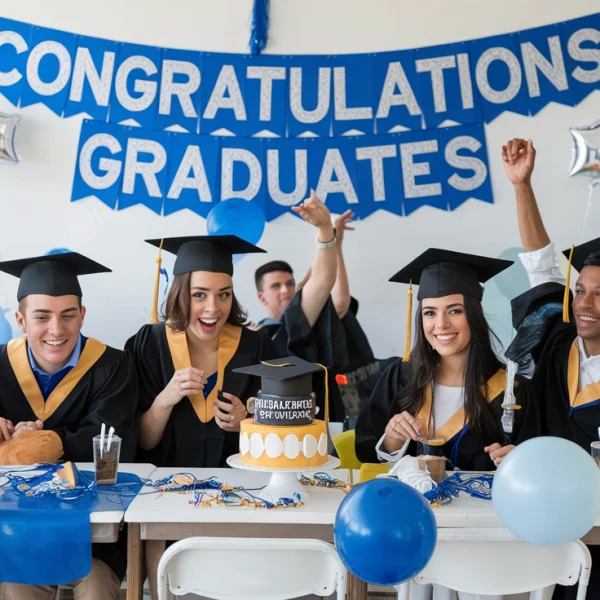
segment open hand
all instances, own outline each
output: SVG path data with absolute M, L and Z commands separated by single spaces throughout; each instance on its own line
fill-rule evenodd
M 342 243 L 344 236 L 344 230 L 353 231 L 355 228 L 349 225 L 355 215 L 356 214 L 350 209 L 346 211 L 335 220 L 334 225 L 336 229 L 337 241 L 338 246 Z
M 9 420 L 4 418 L 0 418 L 0 442 L 5 441 L 11 438 L 13 434 L 15 429 L 12 422 Z
M 16 425 L 14 429 L 14 433 L 12 435 L 13 438 L 17 437 L 23 433 L 27 431 L 37 431 L 43 429 L 43 423 L 40 419 L 35 421 L 31 421 L 21 422 Z

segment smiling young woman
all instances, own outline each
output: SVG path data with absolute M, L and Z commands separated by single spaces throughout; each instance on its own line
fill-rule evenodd
M 441 451 L 453 466 L 465 470 L 493 470 L 517 443 L 539 434 L 539 422 L 536 398 L 531 386 L 518 376 L 515 382 L 514 392 L 517 405 L 507 415 L 503 408 L 507 378 L 505 369 L 493 350 L 492 333 L 484 315 L 481 303 L 483 289 L 481 284 L 508 267 L 511 262 L 431 248 L 391 278 L 394 282 L 419 284 L 419 305 L 415 318 L 415 343 L 408 360 L 395 361 L 383 374 L 368 403 L 361 412 L 356 427 L 356 450 L 358 458 L 363 462 L 396 461 L 407 453 L 416 455 L 418 442 L 438 437 Z
M 140 460 L 160 466 L 181 467 L 224 467 L 227 457 L 238 452 L 240 422 L 247 414 L 244 402 L 258 391 L 253 379 L 232 372 L 235 368 L 247 366 L 275 357 L 270 339 L 244 327 L 245 315 L 234 294 L 232 281 L 233 267 L 232 254 L 263 251 L 235 236 L 196 236 L 149 241 L 154 245 L 177 255 L 173 271 L 175 276 L 166 303 L 166 309 L 161 322 L 144 326 L 125 346 L 134 356 L 140 384 L 140 403 L 141 415 L 139 432 Z

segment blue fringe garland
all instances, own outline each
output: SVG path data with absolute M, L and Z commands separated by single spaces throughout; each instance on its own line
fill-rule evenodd
M 269 21 L 269 0 L 254 0 L 252 16 L 251 33 L 249 44 L 250 53 L 253 55 L 260 55 L 262 51 L 266 47 L 268 39 Z

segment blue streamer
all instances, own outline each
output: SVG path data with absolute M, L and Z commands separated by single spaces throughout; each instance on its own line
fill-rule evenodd
M 432 490 L 424 494 L 430 503 L 446 503 L 450 501 L 452 497 L 458 497 L 461 492 L 465 492 L 474 497 L 486 500 L 491 500 L 492 496 L 493 474 L 484 474 L 454 473 L 439 484 Z
M 251 35 L 249 43 L 249 48 L 252 55 L 260 55 L 266 46 L 268 40 L 269 20 L 269 0 L 254 0 L 251 29 Z

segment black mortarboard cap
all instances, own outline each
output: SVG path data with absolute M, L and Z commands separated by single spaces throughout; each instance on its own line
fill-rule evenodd
M 584 262 L 590 254 L 600 252 L 600 238 L 597 238 L 575 247 L 573 251 L 573 256 L 570 264 L 579 272 L 584 268 Z M 568 260 L 572 248 L 563 251 L 563 253 Z
M 312 374 L 321 371 L 322 367 L 293 356 L 270 360 L 252 366 L 233 369 L 233 372 L 261 377 L 261 393 L 284 397 L 307 396 L 311 394 L 313 390 Z
M 266 251 L 234 235 L 224 235 L 220 236 L 193 236 L 146 240 L 146 242 L 160 248 L 162 242 L 162 249 L 177 256 L 173 271 L 174 275 L 197 271 L 203 271 L 233 274 L 232 254 L 241 254 L 265 252 Z
M 417 298 L 421 300 L 425 298 L 438 298 L 455 294 L 461 294 L 471 296 L 481 300 L 484 292 L 481 284 L 485 282 L 512 265 L 511 261 L 440 249 L 430 248 L 412 261 L 392 277 L 389 281 L 409 284 L 411 282 L 419 287 Z
M 54 296 L 75 295 L 81 297 L 82 293 L 77 277 L 81 275 L 112 272 L 108 268 L 78 253 L 70 252 L 0 262 L 0 271 L 10 274 L 20 279 L 17 296 L 18 301 L 31 294 L 40 294 Z

